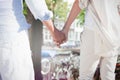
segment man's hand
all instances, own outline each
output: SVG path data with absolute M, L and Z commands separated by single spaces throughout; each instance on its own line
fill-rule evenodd
M 51 36 L 52 36 L 54 41 L 57 45 L 57 46 L 61 46 L 59 45 L 62 44 L 66 39 L 64 32 L 63 34 L 61 30 L 60 32 L 56 27 L 54 27 L 52 20 L 45 20 L 47 21 L 42 21 L 45 26 L 47 27 L 50 32 Z
M 52 34 L 53 39 L 57 46 L 61 46 L 59 45 L 62 44 L 66 39 L 66 38 L 65 34 L 61 31 L 60 31 L 56 28 L 55 28 L 53 33 Z
M 61 31 L 65 36 L 66 37 L 64 41 L 65 43 L 68 39 L 68 29 L 67 31 L 64 27 Z

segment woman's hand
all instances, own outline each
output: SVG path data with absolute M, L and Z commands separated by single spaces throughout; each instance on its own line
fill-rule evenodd
M 66 36 L 64 37 L 66 37 L 63 42 L 66 42 L 68 39 L 68 30 L 63 29 L 63 30 L 60 31 Z
M 66 38 L 65 34 L 61 31 L 60 31 L 56 28 L 55 28 L 53 33 L 52 31 L 52 35 L 53 39 L 57 46 L 61 46 L 59 45 L 65 42 L 64 41 L 66 40 Z

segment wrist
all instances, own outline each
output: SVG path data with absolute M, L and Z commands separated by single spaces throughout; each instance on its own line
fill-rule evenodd
M 47 28 L 49 30 L 51 34 L 53 34 L 55 30 L 55 28 L 53 24 L 52 20 L 45 20 L 47 21 L 43 21 L 43 23 Z
M 50 29 L 50 33 L 53 37 L 56 32 L 57 31 L 56 27 L 53 26 L 51 30 Z
M 63 33 L 68 34 L 69 28 L 68 30 L 65 26 L 62 30 Z

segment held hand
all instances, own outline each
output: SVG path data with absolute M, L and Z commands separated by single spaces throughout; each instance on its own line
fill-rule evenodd
M 59 45 L 62 44 L 66 39 L 66 38 L 65 34 L 61 31 L 59 31 L 59 30 L 55 28 L 54 31 L 54 33 L 52 34 L 54 42 L 55 42 L 57 46 L 61 46 Z
M 64 41 L 65 43 L 68 39 L 68 31 L 67 31 L 64 29 L 62 29 L 61 32 L 64 33 L 65 37 L 66 37 Z

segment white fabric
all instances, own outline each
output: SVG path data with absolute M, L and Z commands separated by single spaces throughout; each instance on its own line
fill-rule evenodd
M 22 5 L 23 0 L 0 0 L 0 25 L 5 26 L 1 28 L 0 26 L 0 29 L 5 29 L 15 31 L 19 31 L 24 30 L 29 28 L 30 26 L 26 21 L 25 16 L 23 14 L 23 3 Z M 49 11 L 46 5 L 45 0 L 26 0 L 26 2 L 29 8 L 33 14 L 33 15 L 36 19 L 43 20 L 47 20 L 51 19 L 52 15 L 52 12 Z
M 27 31 L 23 31 L 16 33 L 17 32 L 13 32 L 14 35 L 14 37 L 13 40 L 11 36 L 13 36 L 12 33 L 10 36 L 9 34 L 11 33 L 9 33 L 5 31 L 6 32 L 0 32 L 0 38 L 1 36 L 0 41 L 0 74 L 2 78 L 2 80 L 34 80 L 34 73 L 32 61 L 31 56 L 31 52 L 29 46 L 28 36 L 26 32 Z
M 89 3 L 89 0 L 79 0 L 79 7 L 82 9 L 88 8 L 87 7 Z
M 53 13 L 49 11 L 45 2 L 45 0 L 25 0 L 29 8 L 33 14 L 36 19 L 44 20 L 48 20 L 49 19 L 54 15 L 51 14 Z
M 99 29 L 100 27 L 102 34 L 101 32 L 102 39 L 103 37 L 104 42 L 109 42 L 109 43 L 111 46 L 111 48 L 118 47 L 120 46 L 120 40 L 119 42 L 120 38 L 120 30 L 119 32 L 120 28 L 119 25 L 120 25 L 119 21 L 120 23 L 120 17 L 117 6 L 118 6 L 119 2 L 118 4 L 115 0 L 113 1 L 114 0 L 107 1 L 109 0 L 101 0 L 100 3 L 96 3 L 98 2 L 94 3 L 94 4 L 99 17 L 101 21 L 101 23 L 99 22 L 97 22 L 99 26 Z M 100 6 L 103 5 L 102 7 L 99 7 Z M 99 6 L 98 5 L 99 4 Z
M 28 25 L 22 11 L 22 0 L 0 0 L 0 30 L 4 30 L 15 31 L 21 31 L 22 30 L 27 29 L 31 26 L 29 25 Z
M 81 52 L 80 57 L 80 79 L 78 80 L 93 80 L 93 76 L 101 58 L 102 57 L 104 58 L 101 61 L 100 69 L 101 77 L 102 80 L 115 80 L 115 73 L 114 73 L 116 65 L 117 59 L 118 51 L 115 49 L 103 54 L 102 52 L 101 54 L 102 49 L 104 52 L 104 44 L 102 42 L 101 38 L 100 38 L 98 33 L 97 35 L 97 32 L 85 28 L 85 29 L 81 36 L 81 43 L 80 54 Z M 100 51 L 96 53 L 95 49 L 97 49 L 97 51 Z M 95 45 L 97 41 L 97 48 Z
M 86 25 L 88 29 L 91 29 L 98 32 L 103 40 L 103 41 L 106 46 L 106 51 L 108 51 L 112 49 L 120 46 L 120 30 L 119 32 L 120 28 L 119 26 L 120 24 L 120 17 L 117 6 L 120 5 L 120 0 L 80 0 L 80 4 L 81 6 L 81 3 L 85 5 L 85 6 L 82 7 L 80 6 L 82 8 L 86 8 L 87 6 L 87 11 L 85 21 L 85 27 Z
M 100 68 L 101 78 L 103 80 L 115 80 L 115 73 L 114 73 L 116 65 L 117 60 L 118 50 L 117 50 L 120 45 L 120 26 L 120 17 L 117 9 L 118 1 L 120 1 L 120 0 L 79 0 L 80 2 L 80 8 L 82 9 L 86 9 L 85 24 L 85 28 L 83 33 L 81 36 L 81 43 L 80 54 L 81 52 L 80 59 L 80 80 L 93 80 L 93 76 L 98 65 L 100 60 L 101 60 L 101 64 Z M 101 57 L 103 57 L 102 61 L 101 58 Z
M 30 49 L 28 37 L 25 31 L 26 30 L 31 26 L 27 24 L 25 17 L 23 14 L 23 6 L 22 4 L 23 0 L 0 0 L 0 74 L 2 78 L 2 80 L 34 80 L 34 73 L 32 61 Z M 31 11 L 32 11 L 33 15 L 36 19 L 44 20 L 48 20 L 52 17 L 51 13 L 52 14 L 47 8 L 45 1 L 46 0 L 26 0 L 26 2 Z

